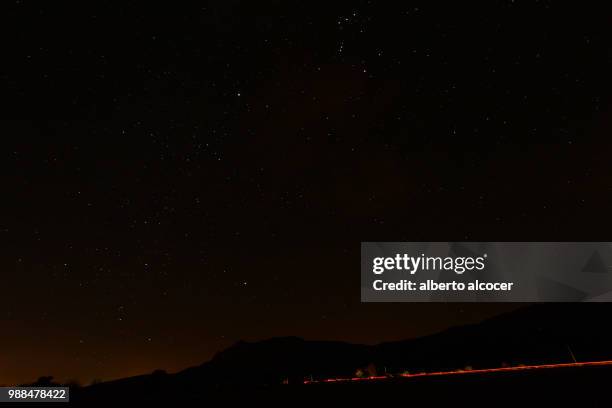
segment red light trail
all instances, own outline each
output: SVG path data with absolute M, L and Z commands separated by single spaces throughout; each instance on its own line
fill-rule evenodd
M 410 378 L 434 376 L 446 376 L 468 374 L 490 373 L 522 371 L 547 369 L 581 367 L 606 366 L 612 366 L 612 360 L 607 361 L 583 362 L 535 365 L 527 365 L 507 367 L 480 369 L 466 370 L 444 371 L 432 372 L 426 372 L 411 374 L 398 374 L 394 376 L 379 376 L 365 377 L 343 378 L 332 378 L 320 380 L 305 380 L 303 384 L 324 383 L 346 382 L 361 381 L 373 381 L 397 378 Z

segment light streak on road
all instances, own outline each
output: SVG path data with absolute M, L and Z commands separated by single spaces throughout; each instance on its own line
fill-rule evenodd
M 365 377 L 343 378 L 333 378 L 318 380 L 307 380 L 303 382 L 304 384 L 323 383 L 349 382 L 366 381 L 377 381 L 398 378 L 410 378 L 436 376 L 446 376 L 470 374 L 509 372 L 552 369 L 563 368 L 588 367 L 601 366 L 612 366 L 612 360 L 607 361 L 581 362 L 534 365 L 522 365 L 518 366 L 467 370 L 442 371 L 434 372 L 426 372 L 410 374 L 398 374 L 394 376 L 379 376 Z

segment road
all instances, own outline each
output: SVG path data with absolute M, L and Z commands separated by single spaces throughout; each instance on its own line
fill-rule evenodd
M 545 370 L 565 368 L 590 367 L 599 366 L 612 366 L 612 360 L 607 361 L 579 362 L 535 365 L 522 365 L 518 366 L 467 370 L 442 371 L 434 372 L 426 372 L 410 374 L 398 374 L 394 376 L 378 376 L 364 377 L 342 378 L 331 378 L 319 380 L 306 380 L 303 384 L 344 382 L 359 381 L 382 381 L 394 378 L 411 378 L 435 376 L 448 376 L 490 373 L 511 372 L 533 370 Z

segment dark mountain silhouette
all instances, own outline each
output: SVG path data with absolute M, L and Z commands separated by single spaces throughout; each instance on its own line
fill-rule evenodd
M 301 384 L 305 378 L 349 377 L 365 366 L 375 367 L 379 374 L 461 369 L 467 366 L 474 368 L 488 368 L 509 365 L 571 362 L 574 357 L 580 361 L 612 360 L 612 329 L 606 322 L 609 308 L 601 304 L 546 304 L 526 307 L 476 324 L 451 329 L 426 337 L 371 346 L 329 341 L 308 341 L 294 337 L 277 338 L 256 342 L 240 342 L 214 356 L 211 361 L 175 374 L 161 372 L 93 385 L 78 391 L 77 400 L 103 400 L 114 395 L 138 395 L 143 393 L 154 400 L 165 400 L 171 392 L 197 400 L 220 394 L 232 394 L 235 389 L 250 394 L 278 386 L 283 382 Z
M 612 328 L 605 323 L 607 315 L 600 305 L 585 304 L 573 305 L 554 304 L 531 306 L 487 320 L 478 324 L 453 328 L 437 334 L 410 340 L 385 343 L 374 346 L 355 345 L 339 342 L 307 341 L 293 337 L 272 339 L 254 343 L 240 342 L 215 356 L 210 362 L 177 374 L 181 376 L 198 376 L 213 372 L 218 380 L 231 383 L 244 381 L 259 383 L 278 383 L 287 378 L 300 381 L 309 376 L 324 377 L 353 375 L 357 369 L 373 362 L 380 372 L 420 371 L 463 368 L 466 364 L 475 368 L 498 367 L 505 363 L 509 365 L 555 362 L 569 362 L 572 358 L 570 350 L 582 361 L 612 358 Z
M 371 358 L 372 347 L 341 342 L 323 341 L 308 341 L 295 337 L 284 337 L 271 339 L 254 343 L 250 343 L 242 341 L 214 356 L 213 360 L 198 367 L 189 369 L 177 374 L 182 377 L 197 376 L 208 373 L 213 373 L 218 380 L 224 383 L 250 383 L 273 384 L 286 380 L 302 382 L 305 376 L 313 375 L 322 376 L 352 375 L 357 367 L 368 363 Z

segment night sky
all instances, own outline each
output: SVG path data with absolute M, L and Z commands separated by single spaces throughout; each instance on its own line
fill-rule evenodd
M 88 382 L 150 372 L 159 368 L 174 371 L 203 362 L 235 341 L 294 335 L 307 338 L 372 343 L 417 336 L 491 316 L 517 305 L 449 304 L 360 304 L 359 253 L 361 241 L 524 241 L 609 240 L 610 172 L 612 113 L 610 109 L 612 60 L 610 15 L 600 10 L 540 1 L 491 1 L 472 3 L 341 1 L 318 2 L 221 0 L 188 5 L 125 1 L 115 5 L 63 7 L 54 2 L 13 1 L 3 12 L 1 159 L 0 269 L 3 277 L 0 304 L 0 385 L 26 381 L 45 375 Z

